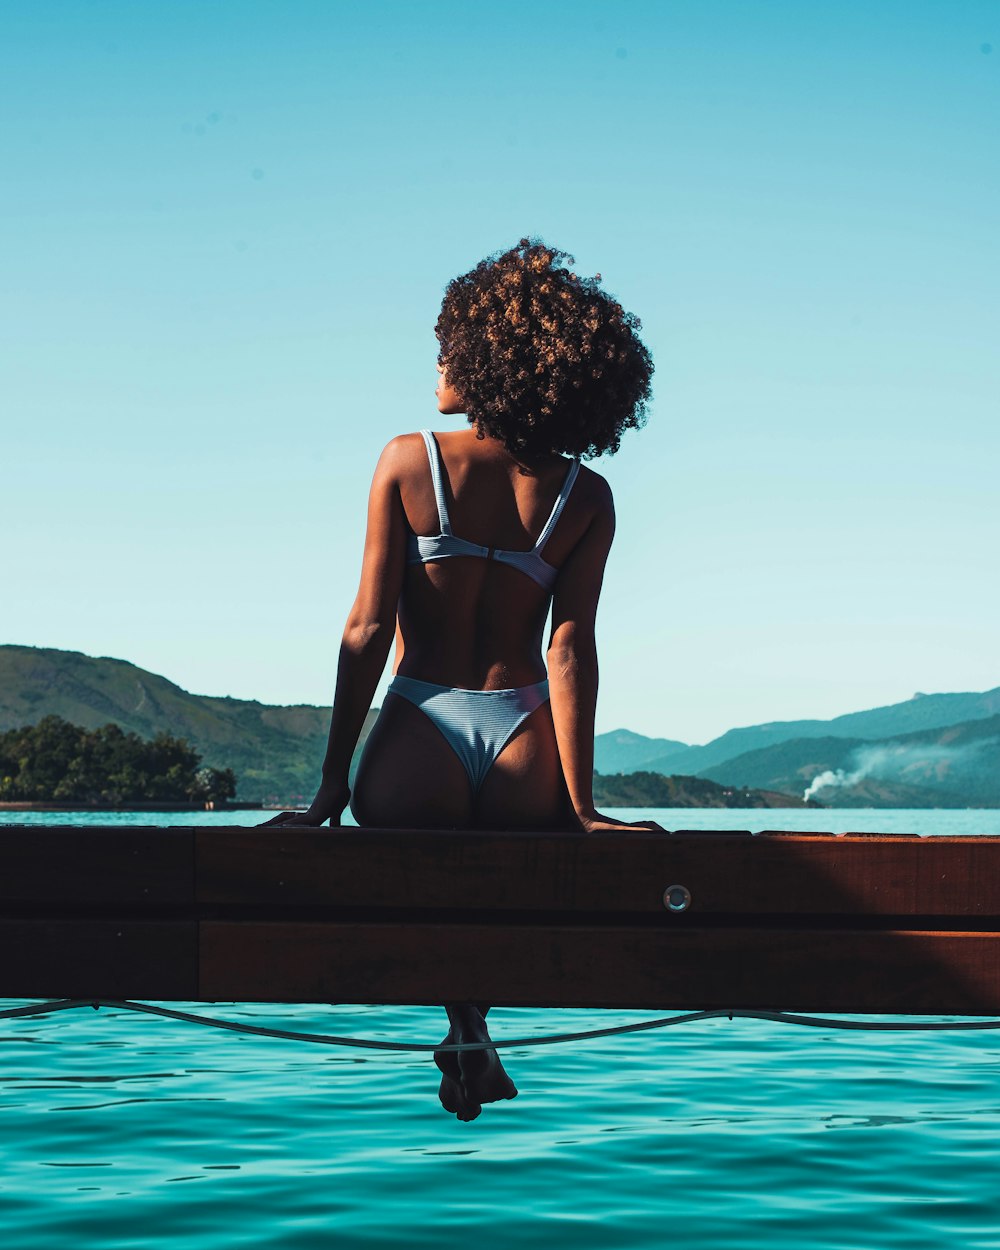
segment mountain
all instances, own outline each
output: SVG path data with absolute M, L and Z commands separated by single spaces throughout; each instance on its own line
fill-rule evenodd
M 198 750 L 206 767 L 233 768 L 238 778 L 237 798 L 252 801 L 274 798 L 284 803 L 299 795 L 311 798 L 319 779 L 329 726 L 330 709 L 308 705 L 272 706 L 257 701 L 192 694 L 165 678 L 118 659 L 89 657 L 78 652 L 10 645 L 0 646 L 0 731 L 34 723 L 51 712 L 88 729 L 112 722 L 148 738 L 161 731 L 185 739 Z M 359 750 L 375 717 L 374 710 L 366 719 Z
M 875 740 L 912 732 L 935 729 L 1000 714 L 1000 691 L 999 687 L 982 693 L 917 694 L 902 703 L 842 715 L 832 719 L 773 722 L 730 730 L 703 746 L 690 746 L 679 752 L 669 752 L 634 766 L 654 771 L 700 775 L 720 764 L 748 753 L 794 739 L 835 737 Z
M 611 774 L 634 772 L 642 768 L 647 761 L 654 759 L 662 760 L 687 748 L 686 743 L 662 738 L 649 738 L 623 728 L 594 736 L 594 767 L 597 772 Z
M 891 807 L 1000 807 L 1000 714 L 948 726 L 873 739 L 835 737 L 799 738 L 751 751 L 704 770 L 700 775 L 721 784 L 767 788 L 803 795 L 809 787 L 823 805 Z
M 700 778 L 739 790 L 744 787 L 799 796 L 822 774 L 829 773 L 824 789 L 814 789 L 823 805 L 1000 807 L 1000 690 L 979 693 L 919 695 L 905 702 L 824 720 L 777 722 L 734 729 L 702 747 L 616 730 L 595 738 L 595 764 L 599 774 L 664 774 Z M 309 798 L 317 783 L 329 725 L 329 708 L 307 705 L 273 706 L 255 701 L 193 694 L 163 677 L 124 661 L 47 648 L 0 645 L 0 731 L 34 723 L 51 712 L 88 729 L 112 722 L 148 738 L 161 731 L 188 740 L 208 767 L 234 769 L 238 779 L 238 798 L 246 800 Z M 377 712 L 367 717 L 355 761 Z

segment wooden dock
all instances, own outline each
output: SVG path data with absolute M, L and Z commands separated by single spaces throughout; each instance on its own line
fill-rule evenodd
M 0 826 L 0 997 L 275 1002 L 423 1004 L 469 1001 L 501 1005 L 599 1007 L 651 1010 L 722 1008 L 904 1014 L 1000 1015 L 1000 838 L 632 831 L 614 835 L 279 828 L 32 827 Z

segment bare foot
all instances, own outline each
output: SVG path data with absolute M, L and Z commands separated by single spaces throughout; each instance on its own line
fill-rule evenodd
M 518 1092 L 513 1082 L 504 1069 L 495 1049 L 491 1047 L 487 1049 L 453 1053 L 458 1062 L 462 1089 L 467 1100 L 471 1103 L 481 1104 L 515 1098 Z M 491 1041 L 483 1016 L 477 1008 L 470 1005 L 453 1013 L 451 1034 L 456 1043 Z
M 444 1109 L 453 1114 L 463 1121 L 470 1121 L 478 1117 L 481 1112 L 481 1104 L 469 1100 L 463 1087 L 458 1053 L 434 1051 L 434 1062 L 442 1073 L 442 1078 L 439 1089 L 439 1099 Z M 450 1030 L 443 1040 L 442 1045 L 450 1045 L 456 1040 Z

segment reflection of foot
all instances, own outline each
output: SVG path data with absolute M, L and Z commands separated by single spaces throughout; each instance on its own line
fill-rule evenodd
M 439 1089 L 439 1099 L 444 1109 L 453 1114 L 463 1121 L 470 1121 L 478 1117 L 481 1112 L 480 1102 L 470 1101 L 463 1087 L 458 1053 L 435 1051 L 434 1062 L 442 1073 L 442 1078 Z M 455 1039 L 450 1029 L 441 1045 L 451 1045 Z
M 495 1049 L 488 1049 L 453 1053 L 458 1062 L 462 1089 L 468 1102 L 480 1104 L 515 1098 L 518 1091 L 503 1067 Z M 461 1022 L 457 1026 L 453 1024 L 452 1033 L 456 1042 L 487 1042 L 491 1041 L 484 1018 L 477 1009 L 473 1008 L 462 1014 Z

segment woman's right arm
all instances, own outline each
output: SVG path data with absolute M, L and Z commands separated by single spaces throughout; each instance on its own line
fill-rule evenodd
M 392 440 L 383 451 L 375 471 L 369 497 L 368 518 L 360 586 L 346 624 L 340 650 L 336 688 L 326 755 L 319 790 L 305 813 L 282 813 L 264 824 L 315 826 L 328 821 L 337 826 L 350 797 L 348 775 L 352 756 L 395 635 L 398 603 L 402 588 L 405 566 L 406 523 L 399 490 L 400 477 L 407 462 L 405 436 Z
M 596 507 L 590 526 L 560 569 L 553 596 L 551 635 L 547 652 L 551 708 L 561 763 L 575 816 L 582 830 L 592 832 L 633 827 L 661 829 L 655 822 L 636 822 L 632 825 L 596 811 L 593 798 L 594 729 L 598 686 L 598 664 L 595 633 L 596 614 L 607 559 L 616 529 L 612 492 L 604 479 L 594 474 L 591 478 Z

